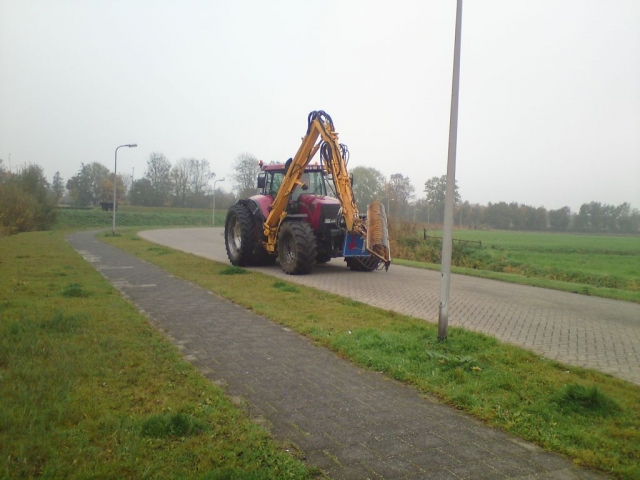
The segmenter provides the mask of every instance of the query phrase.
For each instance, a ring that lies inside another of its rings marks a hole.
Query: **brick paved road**
[[[605,477],[589,470],[576,468],[569,460],[542,451],[536,446],[487,427],[451,408],[418,394],[417,390],[355,366],[289,330],[274,324],[199,287],[174,277],[158,268],[97,240],[90,232],[79,232],[67,237],[71,245],[144,313],[181,348],[185,357],[241,404],[279,440],[294,443],[304,454],[308,463],[320,468],[334,479],[507,479],[597,479]]]
[[[489,334],[503,340],[523,347],[568,364],[592,368],[640,384],[640,305],[636,304],[457,275],[453,275],[451,283],[450,324]],[[437,322],[440,291],[440,276],[437,272],[392,265],[388,272],[362,273],[352,272],[344,266],[342,259],[336,259],[327,264],[318,266],[313,274],[304,276],[287,276],[276,266],[257,269],[263,272],[302,284],[352,298],[359,301],[431,321]],[[221,228],[198,228],[147,231],[140,234],[146,239],[215,260],[227,262]]]

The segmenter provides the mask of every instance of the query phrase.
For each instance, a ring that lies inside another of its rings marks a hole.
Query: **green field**
[[[640,302],[640,237],[626,236],[606,236],[494,231],[455,230],[454,239],[481,242],[481,246],[475,243],[455,242],[454,265],[461,267],[458,273],[473,274],[484,272],[504,274],[490,277],[502,280],[532,284],[582,293]],[[424,242],[422,231],[416,239],[400,241],[400,247],[395,257],[437,264],[440,244],[432,240]],[[429,231],[427,236],[442,237],[442,231]],[[538,279],[544,282],[527,282],[526,279]]]
[[[640,288],[640,237],[554,234],[515,232],[493,232],[457,231],[455,237],[461,239],[476,239],[482,241],[483,249],[489,251],[493,260],[499,259],[518,272],[540,272],[539,276],[552,279],[585,283],[596,286],[615,288],[637,292]]]

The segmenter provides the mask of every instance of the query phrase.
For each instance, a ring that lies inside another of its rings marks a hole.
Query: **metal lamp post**
[[[213,213],[212,222],[212,226],[215,226],[215,191],[216,183],[219,182],[225,181],[225,177],[221,179],[215,180],[213,186],[213,209],[212,207]]]
[[[462,12],[462,0],[457,0],[456,21],[455,26],[453,70],[449,138],[447,170],[447,175],[441,260],[441,288],[438,327],[438,340],[443,342],[447,338],[449,310],[451,265],[452,259],[453,227],[454,219],[455,183],[458,119],[459,84],[460,72],[461,32]]]
[[[137,144],[125,144],[117,147],[115,151],[114,172],[114,188],[113,192],[112,219],[112,233],[115,237],[116,229],[116,197],[117,175],[117,157],[118,149],[124,147],[132,148],[133,147],[137,147]]]

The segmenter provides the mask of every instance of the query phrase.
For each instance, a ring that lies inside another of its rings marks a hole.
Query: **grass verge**
[[[61,232],[36,232],[0,238],[0,459],[0,478],[150,478],[221,479],[244,478],[256,479],[309,478],[313,473],[271,440],[262,428],[254,424],[228,400],[222,391],[205,378],[131,305],[65,242]],[[160,255],[159,250],[151,250],[150,255]]]
[[[640,478],[640,387],[598,372],[572,367],[541,358],[533,353],[498,341],[488,336],[451,327],[448,342],[438,343],[436,325],[302,286],[289,284],[255,272],[238,275],[219,276],[228,266],[176,251],[160,254],[152,243],[143,241],[130,230],[119,237],[104,236],[104,240],[281,324],[293,329],[338,352],[356,363],[416,386],[420,391],[436,394],[446,402],[468,412],[490,424],[500,427],[553,451],[564,453],[579,463],[600,469],[620,478]]]

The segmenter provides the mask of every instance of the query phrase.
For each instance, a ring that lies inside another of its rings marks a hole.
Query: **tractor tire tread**
[[[291,221],[282,225],[280,229],[278,244],[278,251],[281,267],[285,273],[292,275],[308,274],[312,271],[316,263],[317,251],[315,236],[309,224],[305,222]],[[289,235],[292,237],[295,250],[289,254],[285,253]]]

